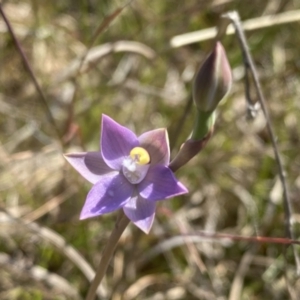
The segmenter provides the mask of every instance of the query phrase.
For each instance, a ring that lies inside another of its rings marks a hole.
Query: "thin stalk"
[[[95,298],[97,289],[106,273],[109,264],[115,250],[118,242],[122,234],[126,228],[130,221],[126,216],[123,211],[122,209],[121,211],[118,220],[115,225],[115,226],[105,247],[97,270],[96,269],[96,274],[89,288],[88,294],[87,295],[86,300],[94,300]]]
[[[175,130],[172,131],[172,134],[170,134],[170,148],[173,149],[177,144],[178,139],[187,119],[191,112],[191,110],[193,106],[193,100],[191,95],[190,95],[181,116],[176,125]]]
[[[69,113],[68,118],[66,124],[66,131],[68,130],[71,124],[74,117],[74,113],[75,105],[77,99],[78,89],[78,78],[80,74],[81,70],[82,67],[87,57],[89,52],[95,43],[96,43],[97,39],[100,35],[111,23],[116,17],[120,15],[120,14],[126,7],[130,5],[133,0],[129,0],[126,4],[121,7],[117,8],[114,12],[104,18],[101,22],[92,36],[92,37],[85,51],[80,60],[80,62],[76,72],[72,79],[73,83],[75,89],[69,106]]]
[[[52,126],[61,144],[62,145],[63,145],[62,141],[57,124],[48,105],[47,100],[30,65],[21,45],[18,40],[9,21],[6,16],[2,8],[2,4],[0,2],[0,13],[6,25],[8,30],[19,53],[21,57],[24,64],[24,66],[26,70],[29,74],[37,91],[40,96],[40,99],[45,111],[48,120]]]
[[[241,25],[239,16],[237,12],[233,11],[223,16],[230,19],[234,27],[245,59],[253,76],[254,83],[260,104],[266,120],[267,128],[270,138],[272,146],[274,150],[275,158],[278,168],[280,180],[283,188],[283,195],[285,215],[285,227],[286,233],[289,239],[295,240],[295,237],[291,221],[292,207],[289,195],[287,186],[285,173],[281,157],[279,151],[274,132],[273,127],[266,105],[266,101],[263,94],[259,79],[259,77],[254,64],[243,29]],[[292,245],[294,257],[296,265],[298,276],[300,273],[300,260],[297,251],[296,247]]]

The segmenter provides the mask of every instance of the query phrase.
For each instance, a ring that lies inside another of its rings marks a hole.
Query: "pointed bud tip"
[[[195,77],[193,87],[193,98],[198,109],[198,110],[207,112],[214,111],[221,100],[229,93],[232,83],[232,74],[230,66],[223,45],[218,41],[214,46],[213,50],[208,56],[201,66]]]

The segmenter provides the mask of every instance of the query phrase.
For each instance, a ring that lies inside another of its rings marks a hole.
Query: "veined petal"
[[[100,152],[82,152],[80,153],[75,153],[65,154],[64,156],[69,163],[87,180],[94,184],[100,180],[102,176],[111,172],[116,172],[110,168],[104,161],[102,157]]]
[[[116,174],[110,174],[103,176],[101,180],[94,185],[88,194],[83,208],[81,212],[80,219],[84,219],[97,216],[114,211],[122,207],[128,202],[132,195],[134,190],[134,186],[130,184],[124,176],[118,173]]]
[[[138,140],[136,136],[133,132],[117,123],[106,115],[102,115],[102,120],[101,147],[102,156],[107,165],[113,169],[120,170],[122,166],[122,162],[124,157],[128,156],[131,150],[135,147],[139,145]]]
[[[145,148],[148,152],[150,156],[150,163],[151,165],[160,164],[167,166],[169,164],[170,158],[169,142],[167,130],[163,128],[159,129],[146,132],[140,136],[138,138],[141,147]]]
[[[157,165],[150,168],[145,178],[142,182],[138,184],[138,191],[142,197],[148,200],[156,201],[165,199],[182,194],[184,194],[188,192],[184,185],[179,182],[176,178],[173,173],[167,166]]]
[[[124,212],[129,219],[138,227],[147,234],[148,234],[152,226],[154,220],[155,214],[155,209],[156,203],[152,201],[149,201],[141,197],[141,196],[137,194],[131,198],[125,205],[123,208]]]

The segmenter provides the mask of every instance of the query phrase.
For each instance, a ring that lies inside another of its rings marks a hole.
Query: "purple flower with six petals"
[[[87,180],[94,184],[87,196],[86,201],[80,215],[80,219],[84,219],[97,216],[123,208],[125,214],[133,223],[146,233],[150,232],[154,219],[156,201],[165,199],[188,192],[184,185],[179,182],[175,177],[173,173],[168,167],[170,156],[168,137],[166,129],[159,129],[147,132],[138,137],[133,132],[117,123],[106,115],[102,115],[101,143],[99,152],[87,152],[66,154],[65,157],[72,166]]]

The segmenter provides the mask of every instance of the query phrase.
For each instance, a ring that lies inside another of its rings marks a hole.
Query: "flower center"
[[[124,175],[130,183],[135,184],[140,183],[145,177],[150,166],[149,161],[150,163],[150,157],[148,152],[143,148],[139,147],[134,147],[130,152],[129,156],[124,159],[122,165],[122,171]]]

